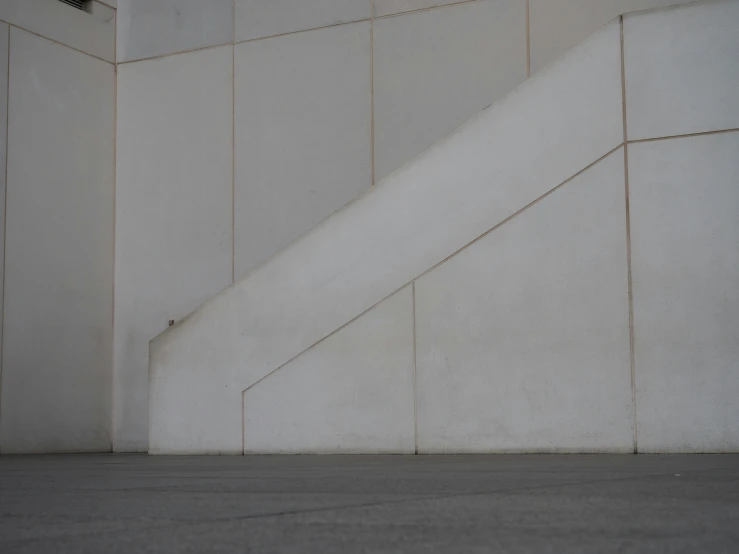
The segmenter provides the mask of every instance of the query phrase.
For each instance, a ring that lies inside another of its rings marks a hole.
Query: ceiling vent
[[[85,10],[85,6],[84,5],[89,1],[87,0],[58,0],[63,3],[67,4],[81,10]]]

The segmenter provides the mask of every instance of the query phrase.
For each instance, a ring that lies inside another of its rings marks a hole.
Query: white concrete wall
[[[113,64],[17,27],[22,24],[42,33],[46,28],[35,20],[53,16],[58,3],[48,12],[33,12],[31,3],[3,2],[0,19],[10,14],[7,146],[7,196],[5,234],[2,370],[2,395],[0,407],[0,449],[3,453],[104,451],[110,449],[111,378],[113,299],[114,121],[115,73]],[[84,41],[94,16],[81,12],[68,16],[91,18],[77,30],[63,27],[69,22],[63,18],[56,21],[55,31]]]
[[[710,133],[629,145],[629,153],[636,382],[639,449],[645,452],[739,451],[739,344],[737,340],[739,326],[739,130],[739,2],[728,0],[684,6],[677,9],[631,15],[624,20],[628,138],[669,137],[677,134]]]
[[[228,146],[234,150],[233,261],[235,278],[245,275],[380,180],[526,78],[525,4],[520,0],[489,0],[386,19],[372,19],[371,0],[297,2],[240,0],[235,3],[234,86],[234,141]],[[118,57],[121,64],[121,87],[139,74],[125,69],[143,59],[231,42],[230,27],[223,21],[229,6],[216,3],[207,10],[192,2],[140,2],[133,0],[119,3]],[[129,352],[125,370],[115,370],[123,382],[139,381],[147,372],[145,340],[157,326],[141,309],[137,325],[125,331],[143,338],[116,346],[116,352]],[[141,252],[132,251],[129,259],[140,267],[119,270],[151,275],[148,255],[168,260],[188,250],[174,235],[165,235],[155,246],[139,241]],[[153,118],[136,118],[136,125],[119,127],[119,144],[136,144],[139,134],[177,145],[181,134],[177,126],[160,127]],[[153,168],[152,178],[145,178],[147,190],[159,190],[148,198],[160,212],[167,210],[169,189],[144,150],[139,150],[142,160],[133,151],[129,165]],[[138,415],[147,399],[141,386],[129,386],[117,396],[116,410]],[[165,289],[150,304],[152,311],[187,313],[192,306]],[[180,84],[164,79],[147,83],[155,99],[164,102],[180,93]],[[193,73],[201,72],[202,56],[192,52],[177,55],[179,65],[189,64]],[[146,435],[136,428],[134,442],[116,440],[116,449],[145,449]],[[118,226],[129,226],[146,236],[136,219],[118,210]],[[211,285],[192,276],[190,297],[197,297]],[[139,294],[133,287],[116,292],[117,302],[131,303],[122,296]],[[402,2],[393,7],[385,3],[384,14],[408,11]],[[129,114],[119,101],[119,120],[127,120]]]
[[[180,55],[118,67],[118,139],[116,205],[115,351],[114,364],[114,438],[116,450],[146,450],[148,422],[148,343],[151,337],[166,329],[170,320],[180,319],[232,282],[232,46],[204,50],[185,56]]]
[[[623,11],[676,3],[682,0],[362,0],[219,0],[205,4],[190,0],[120,0],[117,59],[124,64],[175,54],[196,73],[203,59],[195,50],[234,44],[234,224],[234,276],[240,278],[456,128]],[[157,310],[188,311],[189,305],[163,292]],[[122,394],[123,410],[134,412],[145,400],[138,386],[135,399]],[[178,93],[175,84],[160,80],[154,97],[168,99]],[[180,242],[174,237],[171,244],[159,243],[159,255],[165,260]],[[130,355],[142,361],[147,355],[139,340]],[[166,138],[156,128],[148,129],[144,120],[138,132]],[[210,285],[192,282],[192,297]],[[146,446],[146,436],[136,429],[137,445]],[[135,364],[130,371],[143,376],[145,368]],[[143,335],[153,327],[149,324],[136,331]]]
[[[8,188],[8,221],[0,220],[4,261],[0,274],[7,304],[0,307],[5,340],[0,341],[0,451],[67,451],[108,449],[112,411],[116,446],[125,451],[146,449],[146,339],[264,260],[387,175],[621,11],[685,2],[681,0],[470,0],[310,0],[244,0],[216,2],[121,0],[117,57],[121,65],[119,148],[117,226],[115,408],[111,408],[112,259],[113,115],[116,0],[94,1],[92,13],[77,11],[54,0],[6,0],[0,6],[0,185]],[[735,28],[737,3],[726,1],[629,16],[624,29],[629,139],[643,140],[739,128],[736,93],[739,69],[725,61],[739,58]],[[637,420],[643,403],[644,450],[717,450],[736,448],[730,424],[716,425],[716,417],[733,417],[724,399],[676,433],[658,387],[665,368],[648,356],[660,337],[639,340],[639,318],[659,318],[647,304],[641,316],[635,306],[637,376],[640,348],[645,349],[645,387],[637,391]],[[380,279],[382,285],[315,320],[307,315],[302,327],[290,322],[288,300],[272,322],[288,321],[287,336],[278,332],[256,359],[267,371],[327,332],[399,277],[404,261],[394,259],[364,280]],[[644,208],[633,207],[646,229],[662,220],[649,211],[665,201],[655,162],[670,170],[682,153],[640,142],[631,146],[639,163],[634,182],[649,183]],[[690,180],[712,179],[719,195],[729,195],[734,166],[723,156],[733,145],[727,133],[728,145],[694,146],[676,180],[691,193]],[[695,362],[716,377],[705,384],[688,365],[676,366],[677,382],[693,384],[707,398],[716,399],[715,381],[734,389],[731,346],[717,332],[705,339],[717,354]],[[470,219],[459,234],[437,227],[433,249],[422,248],[418,269],[480,224],[486,205],[474,192],[481,211],[461,212]],[[723,318],[731,330],[733,303],[723,302],[718,316],[715,299],[698,288],[690,309],[696,320]],[[527,178],[494,167],[515,182],[528,180],[546,167],[560,178],[576,164],[559,145],[551,151],[565,160],[555,167],[537,158]],[[300,291],[312,290],[310,267],[313,254],[327,252],[310,241],[293,282]],[[388,227],[412,213],[410,197],[370,226],[368,213],[366,232]],[[634,262],[634,296],[652,286],[649,262]],[[494,202],[497,214],[511,213],[537,186]],[[674,237],[657,229],[643,248],[670,249]],[[492,144],[509,143],[517,124],[499,115],[503,132]],[[710,235],[706,255],[725,257],[730,248]],[[440,169],[427,161],[420,173],[400,171],[401,181]],[[684,230],[697,236],[708,228],[699,216]],[[716,283],[731,282],[731,266],[717,268]],[[597,103],[584,103],[581,119],[593,121]],[[714,199],[701,196],[692,201],[707,214]],[[477,177],[494,168],[481,169],[472,156],[467,162]],[[583,160],[603,146],[597,141],[582,153]],[[691,343],[675,328],[667,339]],[[697,285],[694,278],[678,285],[683,292]],[[555,112],[543,101],[542,122]],[[248,292],[241,300],[266,308]],[[428,190],[407,188],[425,200]],[[684,270],[686,263],[675,257],[669,261]],[[6,44],[15,35],[21,49]],[[674,208],[683,216],[688,204]]]
[[[629,149],[630,189],[632,212],[632,253],[634,296],[635,351],[639,448],[643,452],[704,452],[739,451],[739,340],[739,248],[739,132],[635,144]]]
[[[248,451],[327,451],[353,444],[351,416],[373,417],[371,407],[350,404],[333,371],[346,378],[356,366],[393,368],[382,347],[353,347],[341,340],[397,290],[414,290],[415,439],[419,452],[502,451],[739,451],[735,400],[739,385],[735,339],[738,323],[735,190],[739,172],[737,132],[739,57],[739,1],[720,0],[632,15],[607,26],[459,130],[332,217],[151,343],[151,452],[239,453],[250,440]],[[284,411],[274,406],[297,388],[303,394]],[[303,416],[318,433],[295,433]]]
[[[519,0],[491,0],[484,2],[473,2],[437,9],[379,19],[374,22],[374,170],[376,183],[428,148],[472,116],[503,96],[527,78],[526,61],[526,5]]]
[[[626,75],[627,117],[629,140],[636,140],[739,128],[739,64],[732,63],[739,58],[739,35],[735,23],[739,16],[739,3],[729,0],[698,4],[678,8],[631,14],[625,17],[624,30]]]
[[[150,449],[159,452],[241,452],[241,392],[311,346],[588,165],[623,143],[620,25],[612,23],[573,52],[473,120],[456,133],[339,212],[151,343],[150,376]]]
[[[619,149],[498,229],[416,281],[416,334],[418,389],[418,445],[421,453],[488,452],[633,452],[633,415],[631,387],[627,256],[623,149]]]
[[[235,276],[243,276],[335,211],[368,189],[372,185],[371,128],[372,101],[371,90],[371,31],[369,21],[237,44],[235,48],[235,141],[234,252]]]

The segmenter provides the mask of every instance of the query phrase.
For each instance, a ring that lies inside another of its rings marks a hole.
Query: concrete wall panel
[[[235,243],[237,278],[253,269],[371,186],[371,173],[370,24],[365,22],[256,41],[237,45],[235,54],[236,80],[235,124],[236,128]]]
[[[114,66],[13,27],[10,40],[10,75],[8,128],[8,161],[2,409],[0,427],[3,452],[98,451],[110,449],[112,326],[114,171]]]
[[[676,7],[671,9],[631,14],[624,18],[624,32],[628,137],[632,140],[719,130],[739,127],[739,12],[739,2],[731,0],[700,3]]]
[[[374,24],[374,48],[375,178],[377,182],[428,148],[526,79],[526,37],[525,4],[519,0],[488,0],[378,20]]]
[[[414,400],[413,310],[412,287],[406,287],[324,341],[289,363],[246,392],[244,396],[244,444],[246,453],[386,453],[413,454],[415,449]]]
[[[167,327],[170,319],[180,319],[231,283],[232,270],[232,46],[228,46],[120,66],[118,81],[118,170],[116,216],[117,238],[116,254],[115,389],[114,439],[116,450],[147,450],[148,439],[148,341]]]
[[[678,452],[739,451],[739,340],[739,247],[739,132],[635,144],[629,147],[629,156],[638,436],[640,452]]]
[[[419,451],[423,453],[468,452],[629,452],[633,449],[624,166],[623,151],[619,150],[501,227],[416,281],[416,307]]]

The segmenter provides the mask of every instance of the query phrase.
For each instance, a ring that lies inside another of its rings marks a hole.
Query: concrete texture
[[[629,146],[630,191],[638,434],[640,451],[655,452],[739,451],[739,344],[737,337],[739,320],[739,131],[635,144]]]
[[[472,452],[633,452],[633,420],[630,361],[624,165],[623,149],[618,150],[501,227],[416,281],[418,446],[421,453]]]
[[[233,41],[233,0],[143,0],[124,0],[118,8],[117,53],[118,61],[129,61],[230,43]]]
[[[305,352],[244,393],[244,447],[246,453],[390,453],[413,454],[415,449],[414,408],[414,360],[413,289],[408,286],[384,301],[324,341]]]
[[[116,10],[97,2],[92,3],[92,13],[85,12],[55,0],[1,0],[0,5],[0,19],[22,28],[110,62],[115,62],[116,20]]]
[[[739,3],[734,0],[723,0],[692,4],[660,10],[629,14],[624,17],[624,53],[626,76],[626,96],[628,136],[630,140],[739,128],[739,25]]]
[[[110,448],[111,374],[113,311],[115,78],[113,65],[12,26],[10,36],[10,81],[9,85],[5,279],[0,444],[3,453],[106,451]]]
[[[485,0],[416,13],[381,19],[374,22],[374,108],[375,183],[381,180],[510,91],[526,79],[525,4],[520,0]]]
[[[5,554],[108,552],[167,552],[436,553],[501,552],[505,553],[680,552],[731,553],[739,548],[739,456],[565,456],[379,457],[375,456],[180,458],[101,455],[92,456],[0,458],[0,550]]]
[[[616,148],[623,140],[620,24],[614,23],[602,29],[560,61],[522,85],[515,94],[494,105],[450,137],[328,219],[174,327],[160,335],[150,343],[150,448],[158,452],[200,453],[242,452],[242,391],[402,287],[520,209]],[[267,44],[275,38],[241,45]]]
[[[148,344],[150,339],[168,327],[169,320],[179,320],[232,282],[232,46],[225,46],[118,67],[118,139],[116,200],[116,253],[114,387],[114,446],[116,450],[145,452],[148,448]]]

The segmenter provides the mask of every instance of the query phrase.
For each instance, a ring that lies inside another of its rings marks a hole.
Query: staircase
[[[156,454],[728,451],[739,449],[739,192],[739,1],[717,0],[625,15],[614,21],[449,136],[153,340],[150,345],[150,452]]]

